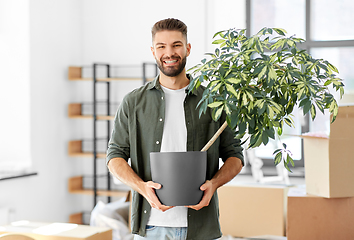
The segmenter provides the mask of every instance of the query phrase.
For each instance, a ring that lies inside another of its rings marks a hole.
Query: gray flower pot
[[[203,191],[200,190],[200,186],[205,182],[206,178],[207,156],[207,152],[195,151],[190,151],[188,152],[154,152],[150,153],[150,163],[151,167],[152,181],[159,183],[162,185],[161,189],[156,190],[156,194],[162,204],[169,206],[184,206],[195,205],[199,203],[203,196]]]

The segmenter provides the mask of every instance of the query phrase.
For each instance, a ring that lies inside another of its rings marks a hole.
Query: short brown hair
[[[187,40],[187,26],[181,21],[177,19],[172,18],[168,18],[168,19],[161,20],[155,23],[151,31],[152,35],[152,40],[154,40],[155,35],[157,32],[166,30],[173,31],[178,31],[182,33],[186,40]]]

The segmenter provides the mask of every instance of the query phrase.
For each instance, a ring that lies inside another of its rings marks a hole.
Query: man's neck
[[[161,72],[160,71],[160,76],[159,80],[161,85],[169,89],[176,90],[181,89],[185,87],[189,84],[189,80],[186,75],[185,71],[182,71],[180,74],[174,77],[170,77],[165,75]]]

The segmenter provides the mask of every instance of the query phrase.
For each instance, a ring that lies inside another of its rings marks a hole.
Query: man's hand
[[[204,207],[208,206],[215,191],[220,187],[234,178],[241,170],[243,165],[241,160],[238,158],[234,157],[230,157],[225,161],[223,165],[211,180],[207,180],[200,188],[204,193],[202,200],[196,205],[192,206],[186,206],[190,208],[191,208],[195,210],[199,210]]]
[[[163,212],[172,208],[174,207],[172,206],[168,206],[162,205],[158,198],[157,197],[155,191],[155,189],[160,189],[161,187],[162,186],[158,183],[152,182],[153,181],[149,181],[144,184],[145,186],[144,193],[143,195],[147,201],[148,201],[152,208],[158,209],[159,210]]]
[[[199,210],[204,207],[208,206],[213,195],[216,189],[216,187],[217,186],[213,185],[212,181],[207,180],[200,188],[200,190],[204,191],[204,194],[202,199],[197,205],[191,206],[187,206],[187,207],[191,208],[195,210]]]
[[[157,183],[151,182],[153,181],[144,182],[133,170],[123,158],[114,158],[109,161],[108,165],[109,169],[114,176],[127,185],[142,195],[149,203],[151,207],[155,208],[164,212],[173,206],[166,206],[161,204],[155,193],[155,189],[160,189],[161,185]]]

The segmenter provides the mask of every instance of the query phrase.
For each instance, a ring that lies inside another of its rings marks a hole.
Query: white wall
[[[73,1],[69,0],[61,1],[23,0],[14,2],[15,7],[5,9],[12,14],[26,14],[30,17],[24,24],[29,24],[29,36],[16,44],[19,49],[24,45],[29,45],[29,72],[21,62],[16,64],[17,68],[14,73],[25,73],[30,80],[30,98],[22,100],[30,105],[31,148],[33,169],[38,172],[38,176],[1,181],[0,186],[0,207],[7,207],[11,209],[10,221],[24,219],[43,221],[68,221],[69,214],[76,211],[80,203],[79,199],[67,192],[67,179],[76,172],[76,165],[67,156],[67,141],[72,138],[72,124],[67,117],[67,105],[71,100],[72,93],[79,89],[72,89],[66,75],[68,64],[81,64],[82,60],[81,35],[81,1]],[[17,141],[12,143],[20,147],[22,139],[17,135]],[[24,116],[24,125],[27,120]],[[19,28],[18,31],[26,31]],[[16,111],[22,111],[18,107]],[[18,81],[19,87],[22,83]],[[23,97],[19,94],[18,98]]]
[[[192,46],[192,53],[187,62],[194,63],[200,61],[200,56],[204,54],[204,37],[205,5],[206,1],[202,0],[197,0],[193,1],[183,0],[177,2],[157,0],[143,1],[144,0],[127,1],[105,0],[101,1],[93,0],[86,0],[83,6],[83,17],[84,21],[83,30],[83,48],[84,64],[90,64],[95,61],[108,62],[118,64],[139,64],[144,61],[154,62],[150,49],[151,43],[151,29],[154,23],[159,20],[170,17],[178,18],[188,25],[188,39]]]
[[[30,93],[29,88],[30,84],[29,47],[29,21],[28,0],[18,0],[19,3],[12,1],[0,1],[0,74],[1,78],[0,97],[0,107],[2,116],[0,118],[0,133],[3,137],[0,138],[0,172],[12,169],[16,169],[20,170],[23,165],[27,166],[31,163],[29,137],[30,139]],[[17,143],[20,135],[22,140],[21,152]]]
[[[81,33],[82,21],[81,11],[82,7],[82,1],[74,0],[54,1],[30,0],[31,52],[31,104],[32,154],[35,168],[38,172],[38,183],[35,189],[41,192],[32,199],[43,209],[35,215],[38,219],[50,221],[68,221],[69,214],[74,213],[80,204],[79,199],[67,192],[67,179],[77,172],[77,163],[68,157],[67,152],[68,141],[73,138],[75,130],[73,125],[67,116],[67,106],[73,99],[73,95],[79,90],[70,84],[67,78],[67,68],[69,64],[79,65],[82,61]]]
[[[12,1],[0,1],[0,74],[1,78],[0,97],[0,107],[1,111],[0,122],[0,173],[15,169],[20,171],[22,167],[28,167],[31,163],[30,138],[30,93],[29,88],[30,84],[29,47],[29,0],[20,0],[16,2]],[[29,182],[19,182],[14,180],[6,182],[0,180],[0,210],[3,209],[0,214],[0,224],[4,224],[8,219],[9,211],[4,208],[18,208],[22,203],[25,196],[18,191],[24,187],[26,190],[33,179],[29,179]]]

